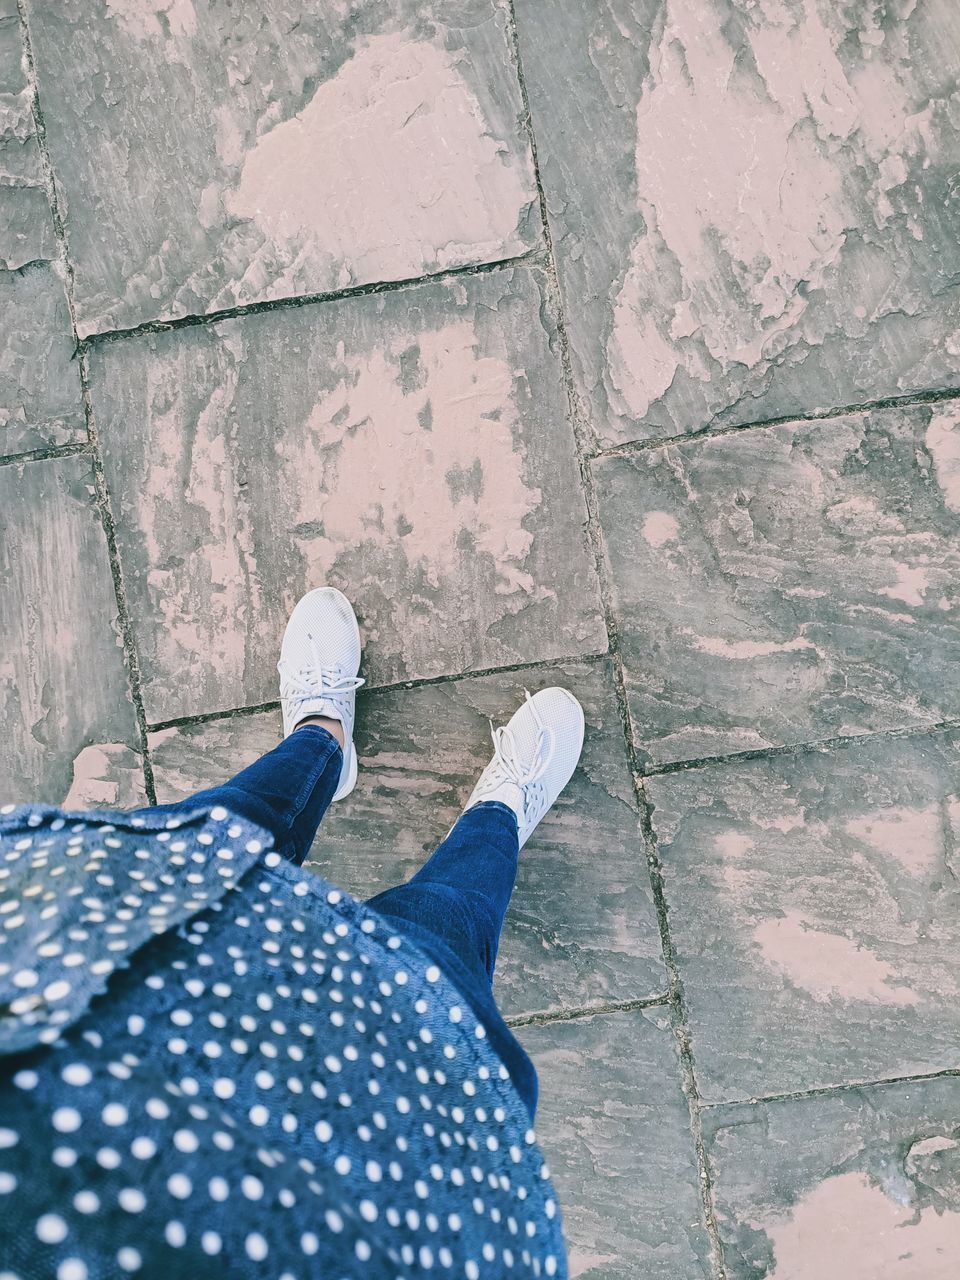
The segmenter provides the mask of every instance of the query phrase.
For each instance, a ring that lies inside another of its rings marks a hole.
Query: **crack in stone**
[[[85,351],[104,343],[124,340],[150,334],[214,324],[233,318],[303,307],[365,296],[396,292],[427,283],[442,284],[463,276],[478,276],[522,266],[535,267],[544,265],[544,252],[542,246],[535,246],[521,254],[485,263],[469,264],[399,280],[380,281],[331,291],[303,294],[228,307],[202,314],[194,313],[165,320],[150,320],[136,326],[95,332],[78,339],[78,349]]]
[[[670,986],[670,1012],[679,1054],[681,1085],[688,1102],[698,1175],[701,1208],[710,1250],[710,1266],[718,1280],[727,1280],[711,1191],[711,1175],[706,1158],[700,1114],[700,1103],[682,985],[671,940],[662,874],[657,860],[650,805],[641,784],[627,698],[620,638],[612,601],[612,590],[607,569],[598,504],[589,462],[590,429],[573,376],[571,346],[565,323],[562,297],[544,187],[541,177],[534,124],[524,75],[514,0],[507,0],[508,28],[524,112],[522,124],[528,133],[546,246],[548,291],[555,318],[563,377],[588,515],[587,532],[594,555],[613,671],[615,693],[639,810],[651,884],[660,930],[662,948]]]
[[[700,1106],[703,1111],[725,1110],[733,1114],[751,1108],[778,1102],[813,1099],[838,1095],[860,1093],[865,1090],[897,1086],[901,1084],[916,1084],[943,1079],[960,1079],[960,1068],[948,1068],[933,1072],[880,1078],[819,1087],[808,1090],[789,1091],[726,1102],[721,1100],[715,1102],[701,1101]]]
[[[94,420],[86,358],[78,340],[75,303],[75,281],[59,194],[49,152],[25,0],[17,0],[26,77],[37,136],[37,142],[57,244],[73,336],[77,346],[81,392],[88,435],[87,449],[92,458],[96,488],[96,503],[104,528],[116,600],[126,668],[136,720],[146,793],[150,804],[155,803],[156,797],[148,748],[146,719],[141,688],[140,666],[128,610],[117,546],[115,527],[103,469],[102,456]]]
[[[606,651],[598,653],[578,654],[478,669],[466,672],[426,677],[365,686],[363,698],[379,694],[445,684],[457,684],[495,675],[554,669],[571,664],[599,664],[610,655]],[[275,700],[264,703],[175,718],[148,724],[149,733],[155,733],[164,730],[255,715],[280,710],[280,702]]]
[[[856,402],[850,405],[800,413],[787,414],[757,421],[719,425],[668,437],[634,441],[598,450],[588,456],[589,463],[601,459],[632,456],[678,445],[696,444],[701,441],[794,423],[817,422],[885,409],[916,405],[934,404],[960,398],[960,385],[946,388],[929,390]]]

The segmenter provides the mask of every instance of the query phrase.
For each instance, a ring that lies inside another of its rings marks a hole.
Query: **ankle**
[[[317,725],[326,730],[334,737],[342,749],[344,748],[344,731],[342,721],[326,717],[315,716],[306,718],[295,725],[294,732],[308,725]]]

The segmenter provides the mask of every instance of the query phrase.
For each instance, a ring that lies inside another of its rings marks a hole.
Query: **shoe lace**
[[[491,772],[500,781],[506,781],[516,786],[521,793],[525,821],[547,806],[547,798],[543,777],[549,765],[554,743],[553,731],[544,725],[532,701],[532,695],[525,690],[525,695],[538,726],[533,753],[526,758],[522,755],[512,731],[506,726],[496,728],[490,723],[494,752]]]
[[[276,664],[281,680],[281,699],[298,705],[306,701],[327,698],[334,701],[354,691],[366,683],[363,678],[345,675],[337,664],[322,663],[317,643],[313,637],[308,636],[314,656],[314,663],[296,670],[288,661],[282,659]]]

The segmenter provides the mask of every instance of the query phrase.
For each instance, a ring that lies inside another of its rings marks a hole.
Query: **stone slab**
[[[960,886],[960,736],[955,732],[869,739],[841,747],[681,771],[646,780],[664,875],[672,938],[687,1001],[698,1084],[707,1102],[726,1101],[960,1068]]]
[[[960,714],[960,591],[960,400],[931,405],[893,408],[821,421],[757,428],[601,460],[595,466],[601,519],[613,580],[614,611],[619,620],[635,734],[652,765],[903,726],[929,724]]]
[[[25,82],[21,33],[21,26],[17,0],[0,0],[0,85],[4,93],[17,92]]]
[[[14,271],[28,263],[54,257],[56,247],[34,123],[31,97],[24,72],[20,17],[15,0],[0,0],[0,282],[5,271]],[[8,323],[0,308],[0,334]]]
[[[0,0],[0,457],[80,441],[86,434],[77,364],[70,362],[74,348],[70,315],[62,282],[48,260],[56,257],[56,243],[38,147],[31,100],[23,66],[20,16],[15,0]]]
[[[524,269],[508,269],[479,277],[276,311],[98,345],[91,353],[91,384],[132,617],[141,654],[147,718],[153,722],[268,702],[276,697],[274,664],[286,618],[302,591],[329,582],[345,591],[356,606],[366,644],[364,675],[373,685],[606,649],[594,564],[584,532],[586,512],[550,325],[535,275]]]
[[[70,317],[62,282],[50,264],[38,261],[11,272],[0,270],[0,457],[84,441],[87,435],[78,365],[75,358]]]
[[[331,808],[312,851],[309,864],[362,899],[409,878],[448,832],[491,752],[489,721],[504,722],[522,697],[522,690],[561,684],[573,690],[584,706],[588,729],[582,761],[575,777],[525,848],[497,963],[496,994],[506,1017],[654,996],[667,989],[658,930],[610,670],[605,661],[360,694],[356,739],[360,770],[356,791]],[[166,803],[226,779],[277,744],[279,715],[263,713],[162,730],[149,735],[159,802]]]
[[[0,578],[4,592],[0,618],[0,768],[1,802],[61,802],[72,788],[76,799],[89,794],[81,787],[92,763],[91,746],[115,744],[131,749],[136,744],[136,722],[125,673],[105,536],[94,501],[94,481],[89,458],[77,456],[0,466]]]
[[[741,1280],[954,1280],[960,1239],[960,1081],[954,1078],[899,1083],[878,1088],[847,1090],[835,1095],[707,1110],[703,1122],[727,1277]]]
[[[73,783],[63,802],[63,808],[73,810],[96,808],[126,810],[147,806],[149,802],[146,792],[142,757],[138,751],[121,743],[92,744],[83,749],[73,762]]]
[[[77,322],[82,335],[185,314],[201,314],[242,304],[413,277],[470,263],[498,260],[525,252],[539,235],[539,213],[528,146],[520,123],[521,98],[506,32],[506,0],[409,0],[333,6],[300,0],[278,0],[268,6],[224,5],[212,0],[153,0],[133,5],[107,0],[32,0],[30,20],[53,167],[66,196],[68,235],[76,271]],[[76,146],[83,136],[97,136],[98,146]]]
[[[705,1280],[712,1275],[698,1192],[699,1180],[686,1100],[682,1092],[673,1036],[662,1008],[597,1016],[522,1028],[519,1035],[537,1067],[541,1087],[536,1132],[556,1187],[563,1216],[571,1277],[594,1280]]]
[[[788,5],[739,0],[615,0],[558,5],[516,0],[520,47],[564,297],[574,370],[599,439],[605,445],[681,434],[714,423],[771,420],[957,383],[960,317],[957,165],[960,160],[960,121],[955,75],[960,59],[960,11],[951,0],[885,6],[862,0],[838,6],[807,0]]]

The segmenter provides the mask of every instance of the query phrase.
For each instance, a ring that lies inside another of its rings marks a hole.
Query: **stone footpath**
[[[505,719],[525,689],[562,681],[584,701],[589,733],[577,777],[526,850],[502,948],[498,997],[541,1071],[540,1137],[562,1194],[573,1276],[613,1280],[954,1280],[960,1243],[960,105],[960,12],[953,0],[569,0],[266,0],[0,0],[0,798],[127,806],[172,798],[224,778],[278,740],[275,659],[286,614],[304,589],[329,581],[354,600],[366,642],[357,792],[329,815],[313,865],[361,896],[409,875],[451,823],[489,751],[488,718]]]

